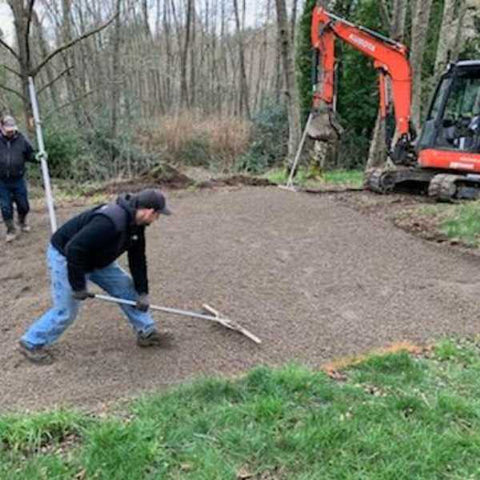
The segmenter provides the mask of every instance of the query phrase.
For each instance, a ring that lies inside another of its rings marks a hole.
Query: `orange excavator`
[[[335,53],[335,40],[340,39],[372,59],[374,67],[379,72],[380,110],[382,121],[386,120],[388,113],[393,105],[397,139],[394,144],[388,140],[388,155],[395,168],[374,169],[366,174],[365,187],[381,194],[396,190],[413,190],[423,192],[436,199],[446,201],[458,198],[480,198],[480,61],[461,61],[450,65],[437,85],[422,131],[417,139],[411,124],[411,102],[412,78],[407,47],[364,27],[355,25],[317,5],[313,10],[311,34],[312,45],[316,55],[315,82],[312,119],[308,132],[313,139],[326,140],[322,123],[327,111],[331,124],[335,127],[336,84],[335,79],[336,62]],[[392,105],[388,104],[387,77],[391,86]]]

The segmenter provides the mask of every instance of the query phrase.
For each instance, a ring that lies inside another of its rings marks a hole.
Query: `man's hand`
[[[42,160],[43,159],[47,160],[48,158],[47,152],[43,151],[44,152],[39,152],[35,154],[33,158],[35,162],[40,164]]]
[[[81,301],[85,300],[88,298],[94,298],[95,296],[95,294],[88,291],[89,290],[84,289],[84,290],[75,291],[74,290],[72,295],[74,299]]]
[[[136,309],[143,312],[147,312],[149,308],[150,304],[149,297],[147,294],[141,294],[138,298],[136,304]]]

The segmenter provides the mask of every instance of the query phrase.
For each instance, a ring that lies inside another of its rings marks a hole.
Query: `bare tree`
[[[117,124],[118,106],[120,95],[121,82],[120,81],[120,54],[121,32],[121,20],[120,16],[121,0],[116,0],[116,15],[113,38],[112,71],[111,105],[111,126],[110,137],[112,142],[111,153],[111,157],[112,161],[115,160],[115,150],[113,147],[113,142],[117,136]]]
[[[456,9],[456,3],[457,5],[459,0],[445,0],[439,37],[435,62],[434,79],[436,80],[444,69],[451,58],[453,43],[456,39],[456,29],[454,25],[455,13],[462,9]]]
[[[238,53],[239,57],[240,77],[240,113],[246,112],[245,113],[248,118],[250,118],[249,96],[245,63],[245,57],[243,37],[242,31],[240,23],[240,15],[238,5],[238,0],[233,0],[235,19],[237,38],[238,36]]]
[[[187,0],[187,10],[185,26],[185,37],[181,60],[181,100],[182,106],[189,107],[189,100],[187,80],[187,72],[188,54],[190,50],[190,41],[192,18],[193,16],[194,0]]]
[[[101,25],[61,45],[34,64],[30,40],[30,36],[35,0],[7,0],[13,14],[18,51],[11,47],[4,41],[0,39],[0,45],[9,52],[14,57],[18,64],[18,70],[11,69],[20,78],[21,84],[21,91],[13,89],[4,85],[0,85],[0,88],[11,91],[21,98],[23,103],[26,123],[28,127],[31,124],[30,120],[32,113],[28,92],[28,77],[35,78],[42,69],[55,57],[60,53],[65,51],[77,43],[99,32],[108,26],[113,20],[113,18]]]
[[[411,50],[410,61],[413,73],[412,111],[412,121],[418,132],[420,127],[422,88],[422,68],[424,52],[431,10],[432,0],[417,0],[412,20],[411,35]]]
[[[392,7],[391,13],[389,12],[387,2],[384,0],[382,2],[382,17],[385,27],[389,30],[391,38],[395,39],[396,41],[403,42],[405,33],[405,23],[408,6],[408,0],[394,0]],[[378,110],[377,116],[373,133],[369,148],[369,152],[365,170],[369,170],[383,165],[387,157],[386,130],[385,120],[382,120],[380,109]],[[391,99],[391,90],[387,87],[386,98]],[[387,80],[387,86],[390,86]],[[390,115],[392,112],[388,112]]]
[[[277,20],[279,35],[280,47],[285,85],[285,97],[288,113],[289,132],[288,151],[288,163],[291,164],[295,155],[297,147],[299,143],[301,134],[300,119],[300,110],[295,73],[293,53],[291,42],[291,34],[289,30],[285,0],[276,0]]]

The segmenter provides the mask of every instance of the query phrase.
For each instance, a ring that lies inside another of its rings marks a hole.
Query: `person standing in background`
[[[30,209],[29,204],[27,186],[25,179],[25,163],[34,161],[34,152],[30,143],[23,134],[18,131],[17,125],[15,119],[11,116],[4,116],[0,124],[0,205],[2,217],[6,227],[6,242],[10,242],[16,239],[17,233],[14,221],[14,204],[16,205],[19,227],[22,232],[27,232],[31,230],[26,221],[27,215]]]

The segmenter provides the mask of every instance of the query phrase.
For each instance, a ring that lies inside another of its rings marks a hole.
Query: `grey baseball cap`
[[[132,203],[135,208],[151,208],[160,213],[166,215],[170,215],[173,213],[166,207],[166,201],[165,197],[161,191],[157,189],[146,189],[134,195],[133,194]]]
[[[15,120],[14,117],[7,115],[3,117],[2,121],[2,125],[4,129],[9,130],[17,130],[17,125]]]

